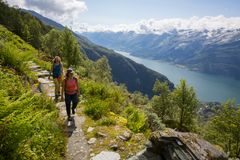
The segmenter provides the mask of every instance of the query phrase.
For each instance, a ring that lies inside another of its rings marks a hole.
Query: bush
[[[29,88],[20,83],[21,82],[21,78],[8,72],[3,73],[0,69],[0,129],[0,159],[61,159],[62,155],[65,151],[65,138],[62,125],[59,123],[58,112],[53,102],[49,100],[45,97],[32,94]]]
[[[84,110],[85,115],[86,114],[92,118],[96,120],[100,119],[101,118],[107,114],[110,110],[109,108],[109,104],[106,102],[101,100],[95,99],[90,100],[92,101],[87,102],[86,106]]]
[[[148,121],[148,127],[153,131],[159,130],[163,130],[165,127],[165,126],[160,119],[156,113],[147,111],[145,112],[148,118],[147,117]]]
[[[23,73],[25,73],[25,70],[27,70],[26,65],[23,63],[25,59],[28,59],[27,55],[26,55],[22,53],[12,45],[8,43],[6,43],[3,45],[5,46],[0,48],[0,59],[3,65],[9,66]]]
[[[119,113],[123,110],[122,106],[124,106],[123,104],[125,101],[125,97],[122,91],[119,87],[114,86],[110,84],[106,85],[108,84],[99,83],[91,81],[84,81],[86,82],[81,81],[80,84],[80,90],[83,95],[86,99],[93,99],[101,101],[107,104],[108,104],[108,111],[111,111],[115,113]]]
[[[101,118],[98,122],[98,125],[108,126],[112,125],[116,125],[116,121],[113,119],[106,117]]]
[[[134,132],[141,132],[145,131],[147,126],[146,127],[147,118],[143,111],[140,110],[133,106],[128,106],[125,110],[124,112],[127,119],[127,127]]]

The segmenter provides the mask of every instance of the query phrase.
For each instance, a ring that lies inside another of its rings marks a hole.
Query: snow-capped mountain
[[[181,29],[173,28],[161,33],[158,30],[158,33],[136,33],[135,31],[121,32],[108,31],[96,32],[87,32],[81,33],[96,43],[113,49],[126,51],[131,53],[132,55],[159,60],[164,60],[187,66],[191,69],[203,72],[231,76],[240,79],[240,28],[223,28],[219,27],[216,29],[213,28],[209,29]]]

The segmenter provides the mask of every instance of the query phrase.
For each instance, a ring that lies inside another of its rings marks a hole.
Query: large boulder
[[[160,160],[164,159],[173,160],[189,160],[187,159],[196,160],[227,160],[227,155],[222,151],[217,148],[213,145],[199,137],[197,134],[184,132],[178,132],[172,129],[167,129],[164,131],[159,131],[152,133],[149,144],[145,150],[139,153],[135,156],[129,159],[130,160]]]

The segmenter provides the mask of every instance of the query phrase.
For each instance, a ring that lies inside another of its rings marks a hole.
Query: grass
[[[9,31],[4,27],[0,24],[0,64],[13,68],[20,73],[25,75],[30,78],[35,79],[36,79],[32,71],[28,69],[27,62],[31,60],[40,66],[45,69],[50,70],[51,64],[41,59],[43,55],[30,45],[25,42],[18,36]]]
[[[0,25],[0,65],[1,63],[0,72],[0,110],[0,159],[56,159],[56,160],[64,158],[65,152],[66,137],[63,131],[64,129],[63,122],[59,116],[57,108],[53,102],[43,95],[38,95],[31,92],[30,84],[26,81],[24,77],[36,79],[36,76],[28,69],[27,62],[31,60],[41,66],[42,68],[49,69],[50,63],[40,59],[42,55],[39,54],[38,51],[8,30]]]

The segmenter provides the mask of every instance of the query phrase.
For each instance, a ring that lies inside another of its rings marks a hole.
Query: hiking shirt
[[[61,64],[54,64],[53,67],[53,78],[59,78],[61,76],[62,72],[62,68]]]
[[[77,84],[77,79],[75,78],[71,78],[73,79],[65,79],[65,93],[71,95],[75,94],[75,92],[76,94],[78,89]]]

